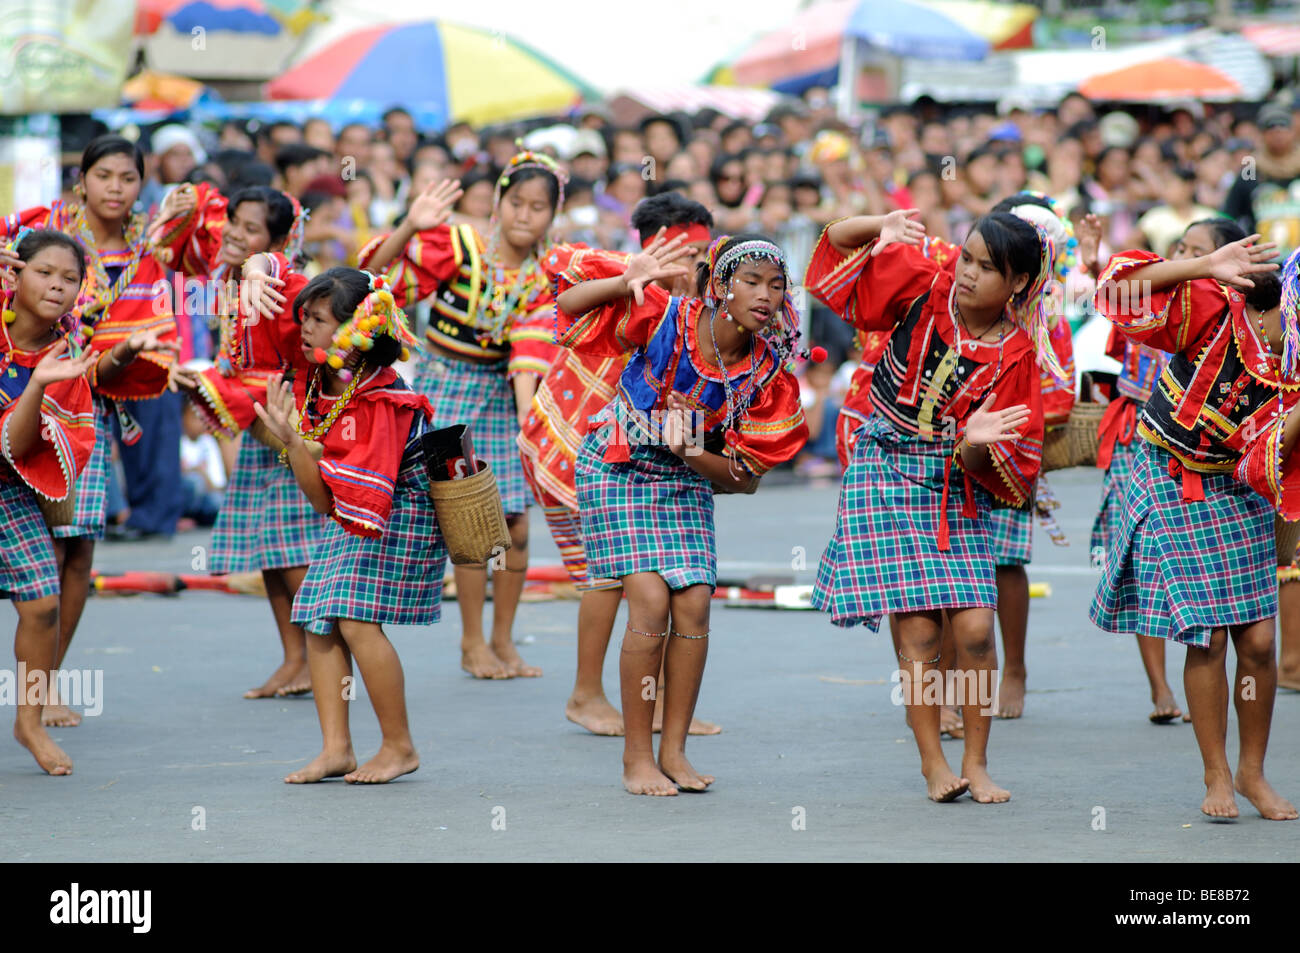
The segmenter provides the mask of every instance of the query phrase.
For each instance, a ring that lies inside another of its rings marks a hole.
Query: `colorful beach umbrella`
[[[266,86],[269,98],[296,100],[338,98],[436,107],[449,122],[463,120],[479,125],[566,110],[585,97],[595,98],[598,92],[564,68],[512,37],[443,21],[422,21],[370,27],[348,34],[301,61]]]
[[[281,23],[263,0],[138,0],[135,29],[136,35],[152,35],[165,22],[181,33],[190,33],[197,28],[206,30],[261,34],[272,36],[281,32]]]
[[[837,81],[844,38],[855,38],[872,49],[896,56],[937,60],[966,61],[983,59],[993,44],[988,39],[930,3],[917,0],[833,0],[804,10],[780,29],[763,36],[728,66],[711,73],[713,82],[734,82],[739,85],[768,86],[782,92],[799,93],[812,86],[831,86]]]
[[[1169,57],[1151,60],[1091,77],[1079,85],[1079,92],[1090,99],[1133,102],[1163,102],[1192,99],[1207,100],[1232,100],[1242,97],[1242,88],[1238,82],[1212,66],[1189,60]]]

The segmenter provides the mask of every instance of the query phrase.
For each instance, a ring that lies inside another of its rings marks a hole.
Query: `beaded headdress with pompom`
[[[419,342],[407,326],[404,313],[396,304],[386,279],[382,276],[369,275],[370,291],[354,311],[352,318],[340,326],[336,332],[329,351],[317,347],[313,355],[318,363],[327,365],[338,373],[338,377],[346,383],[352,380],[354,368],[364,359],[364,353],[371,350],[379,336],[392,336],[401,346],[399,360],[409,360],[411,351],[419,348]]]

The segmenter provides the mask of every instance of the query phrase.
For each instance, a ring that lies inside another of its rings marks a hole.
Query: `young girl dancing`
[[[1274,623],[1277,607],[1273,510],[1288,518],[1300,517],[1300,472],[1291,451],[1300,435],[1300,419],[1294,412],[1300,392],[1300,254],[1291,256],[1278,282],[1273,244],[1257,244],[1258,234],[1189,260],[1167,261],[1141,250],[1116,254],[1102,273],[1096,306],[1130,339],[1172,354],[1136,424],[1140,443],[1124,496],[1124,511],[1116,531],[1108,535],[1104,569],[1090,615],[1103,631],[1177,640],[1187,646],[1183,684],[1203,762],[1206,793],[1201,810],[1211,817],[1237,817],[1234,787],[1267,819],[1296,819],[1296,809],[1270,786],[1263,773],[1276,686]],[[1239,723],[1239,757],[1235,778],[1226,755],[1227,703],[1226,648],[1231,638],[1238,660],[1232,692]]]
[[[986,759],[992,687],[987,684],[997,666],[992,616],[997,600],[988,515],[993,498],[1006,505],[1024,506],[1039,471],[1043,430],[1039,364],[1059,374],[1051,347],[1043,298],[1055,250],[1048,236],[1014,215],[995,212],[976,221],[953,271],[945,270],[914,247],[922,241],[922,226],[899,215],[882,229],[878,219],[856,217],[829,225],[816,247],[805,282],[811,292],[861,330],[890,330],[889,344],[871,380],[873,414],[861,430],[841,494],[836,532],[820,563],[812,601],[842,627],[864,622],[875,631],[883,615],[892,614],[905,686],[920,686],[939,661],[943,609],[952,625],[958,671],[971,675],[977,683],[962,701],[965,743],[961,777],[952,772],[940,747],[939,710],[916,690],[905,693],[930,798],[950,802],[968,790],[979,803],[1005,802],[1011,795],[989,778]]]
[[[1098,467],[1104,470],[1100,508],[1093,524],[1090,546],[1098,558],[1105,554],[1109,538],[1118,532],[1124,509],[1124,497],[1140,445],[1136,437],[1138,412],[1150,397],[1170,355],[1133,340],[1112,325],[1105,352],[1122,365],[1116,381],[1114,397],[1108,405],[1099,428]],[[1165,640],[1140,636],[1135,636],[1150,688],[1153,707],[1148,719],[1155,724],[1166,724],[1180,718],[1189,723],[1190,715],[1182,712],[1166,676]],[[1191,224],[1170,252],[1170,260],[1185,260],[1206,256],[1229,242],[1244,240],[1246,233],[1234,222],[1226,218],[1204,220]],[[1101,226],[1094,222],[1080,226],[1080,258],[1094,275],[1099,274],[1097,255]],[[1288,588],[1281,585],[1280,596]]]
[[[229,200],[205,184],[175,189],[164,202],[152,232],[158,255],[186,274],[209,278],[220,320],[220,346],[214,367],[197,374],[174,368],[173,385],[190,393],[193,407],[208,430],[223,440],[235,440],[256,421],[252,403],[265,400],[267,378],[288,369],[301,352],[300,327],[293,317],[293,302],[308,280],[293,269],[301,248],[304,216],[297,200],[267,187],[244,188]],[[324,524],[272,449],[247,435],[240,440],[235,468],[215,525],[208,568],[213,573],[261,572],[281,643],[283,662],[261,686],[244,692],[247,699],[300,694],[311,689],[303,630],[290,622],[292,603]]]
[[[588,575],[574,477],[578,450],[589,428],[589,421],[613,399],[627,356],[609,357],[564,348],[541,383],[527,415],[522,421],[518,442],[527,481],[545,517],[565,565],[581,594],[578,618],[578,656],[574,687],[565,707],[566,718],[598,735],[623,735],[622,715],[606,699],[603,686],[603,664],[624,590],[617,579],[593,579]],[[710,244],[711,215],[705,207],[673,191],[642,200],[631,216],[645,248],[658,237],[667,242],[679,237],[690,253],[681,261],[691,272],[658,285],[671,294],[691,296],[695,291],[694,271]],[[574,253],[580,254],[585,275],[617,276],[625,272],[628,256],[565,245],[555,247],[543,257],[543,266],[553,277],[571,266]],[[688,729],[693,734],[717,734],[721,727],[695,718]],[[657,704],[654,719],[656,732],[662,727],[662,706]],[[603,272],[600,258],[608,256]]]
[[[578,256],[557,279],[557,341],[588,353],[613,357],[632,352],[614,398],[582,443],[576,465],[576,489],[590,574],[621,580],[629,602],[629,619],[619,664],[625,734],[623,784],[632,794],[675,795],[678,789],[703,791],[715,778],[695,771],[683,751],[704,670],[712,589],[717,584],[712,491],[754,492],[764,472],[794,457],[808,439],[795,379],[784,367],[797,345],[799,321],[791,297],[784,253],[759,234],[715,239],[697,276],[696,298],[673,297],[650,282],[671,280],[687,272],[676,262],[689,252],[680,236],[671,242],[655,239],[616,276],[589,275]],[[663,661],[663,728],[657,764],[652,742],[653,689]]]
[[[421,360],[412,386],[433,402],[436,428],[468,424],[477,454],[490,464],[499,487],[511,537],[511,547],[504,555],[504,566],[493,565],[493,619],[490,645],[484,642],[482,619],[486,594],[487,566],[454,566],[457,600],[462,620],[462,667],[477,678],[540,677],[541,669],[526,665],[513,645],[512,626],[527,572],[527,490],[516,443],[520,419],[526,415],[539,380],[545,375],[554,352],[550,319],[553,302],[549,279],[540,263],[548,230],[563,199],[564,174],[549,157],[523,151],[512,158],[497,181],[492,214],[493,227],[486,243],[470,225],[444,225],[460,190],[454,181],[433,185],[414,202],[398,231],[375,240],[360,254],[360,266],[378,274],[385,269],[398,305],[406,308],[427,299],[432,306],[427,353]]]
[[[19,211],[0,220],[0,237],[12,239],[22,227],[57,229],[77,239],[86,252],[87,273],[73,310],[77,343],[99,355],[89,377],[96,400],[96,441],[93,453],[78,482],[73,522],[53,529],[61,585],[59,650],[56,664],[61,666],[81,617],[89,591],[95,540],[104,537],[112,413],[117,413],[126,451],[149,449],[138,441],[161,439],[159,434],[146,435],[122,403],[156,397],[164,392],[178,346],[167,272],[154,256],[144,235],[145,219],[131,211],[143,183],[144,158],[137,145],[119,136],[105,135],[91,141],[82,155],[75,201]],[[170,485],[179,481],[179,448],[173,461],[164,454],[150,477],[150,486]],[[80,715],[57,703],[52,692],[43,723],[72,728],[80,723]]]
[[[287,447],[282,454],[315,510],[330,517],[293,606],[292,621],[307,628],[312,688],[323,735],[323,751],[304,768],[286,777],[288,783],[306,783],[337,776],[354,783],[383,783],[417,770],[419,763],[407,722],[402,666],[382,624],[424,625],[438,622],[446,551],[430,498],[420,441],[432,412],[427,399],[410,390],[390,365],[416,344],[382,279],[350,268],[333,268],[312,280],[297,297],[294,312],[302,324],[299,368],[292,386],[277,374],[268,381],[267,406],[255,405],[256,414]],[[382,744],[376,755],[358,769],[348,726],[353,656],[363,678],[382,731]],[[319,463],[309,443],[322,446]]]
[[[98,357],[94,351],[70,354],[74,307],[85,272],[85,252],[75,241],[56,231],[25,229],[7,260],[22,263],[0,303],[4,315],[0,327],[0,423],[0,502],[5,517],[0,522],[0,597],[12,599],[19,618],[14,644],[18,670],[15,738],[30,751],[42,769],[53,776],[72,773],[72,761],[48,735],[42,723],[42,710],[59,667],[60,579],[53,542],[37,500],[65,501],[96,444],[93,398],[85,377]]]

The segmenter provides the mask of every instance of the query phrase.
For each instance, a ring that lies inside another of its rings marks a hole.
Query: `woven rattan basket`
[[[1290,566],[1297,556],[1297,547],[1300,543],[1300,521],[1286,521],[1279,516],[1275,515],[1276,558],[1279,567]]]
[[[1072,466],[1070,454],[1068,434],[1068,427],[1063,425],[1049,429],[1046,433],[1043,441],[1041,471],[1048,472],[1063,469]]]
[[[73,525],[76,506],[76,487],[73,483],[65,499],[56,501],[48,499],[40,494],[36,494],[38,505],[48,527],[55,527]]]
[[[1094,466],[1097,461],[1099,445],[1099,427],[1107,405],[1099,403],[1081,402],[1075,404],[1065,429],[1069,448],[1070,466]]]
[[[480,461],[480,470],[474,476],[462,479],[430,481],[429,491],[451,562],[457,565],[486,563],[494,556],[510,548],[510,538],[500,495],[494,475],[485,461]]]

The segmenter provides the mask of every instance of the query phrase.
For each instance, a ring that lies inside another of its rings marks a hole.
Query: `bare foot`
[[[946,764],[940,764],[928,771],[923,767],[922,772],[926,779],[927,785],[927,793],[931,800],[942,803],[952,802],[966,792],[970,785],[969,779],[957,777]]]
[[[289,685],[301,669],[305,667],[305,660],[285,660],[266,681],[262,686],[246,691],[242,697],[248,699],[269,698],[276,697],[285,686]]]
[[[305,659],[300,668],[276,693],[278,697],[295,696],[309,694],[312,690],[309,667]]]
[[[323,751],[303,768],[286,776],[285,783],[296,784],[315,783],[325,778],[340,777],[356,769],[356,762],[354,752],[350,749],[342,752]]]
[[[1157,724],[1164,724],[1184,716],[1171,690],[1167,688],[1158,693],[1153,693],[1154,711],[1148,716],[1151,722]]]
[[[350,783],[375,784],[386,783],[406,774],[412,773],[419,768],[419,760],[416,751],[409,746],[404,750],[390,747],[384,744],[375,756],[359,768],[344,775],[344,780]]]
[[[1019,718],[1023,715],[1025,696],[1025,676],[1004,673],[1001,682],[998,693],[998,717],[1005,719]]]
[[[945,734],[954,739],[964,739],[964,724],[960,713],[955,706],[944,705],[941,709],[940,723],[939,728],[941,736]]]
[[[1262,775],[1246,776],[1239,769],[1236,781],[1236,790],[1248,799],[1264,818],[1271,820],[1295,820],[1300,815],[1292,804],[1276,792]]]
[[[1226,778],[1207,784],[1207,793],[1201,807],[1202,812],[1210,817],[1221,818],[1236,818],[1239,814],[1235,801],[1232,782],[1230,778]]]
[[[42,725],[30,729],[16,722],[14,729],[14,738],[31,752],[42,769],[52,776],[63,776],[72,774],[72,760],[49,736]]]
[[[1001,803],[1009,801],[1012,793],[995,784],[984,767],[980,765],[968,764],[963,762],[963,774],[970,779],[970,793],[976,802],[985,804],[992,803]]]
[[[688,735],[696,735],[700,736],[721,734],[722,726],[693,717],[688,728]],[[662,733],[662,714],[657,706],[652,723],[652,733]]]
[[[684,790],[695,792],[703,791],[716,780],[713,776],[701,774],[695,771],[683,754],[671,754],[665,755],[661,750],[660,755],[659,766],[663,773]]]
[[[476,641],[467,646],[462,642],[462,669],[476,678],[485,679],[505,679],[510,677],[505,666],[492,650],[484,643]]]
[[[636,795],[667,796],[676,796],[679,792],[672,780],[663,773],[653,761],[648,760],[630,765],[624,763],[623,782],[628,793]]]
[[[1192,723],[1192,716],[1189,710],[1182,715],[1182,721],[1185,723]]]
[[[78,727],[83,719],[81,715],[60,704],[47,704],[42,711],[42,725],[46,727]]]
[[[505,667],[508,677],[523,677],[530,678],[541,677],[543,673],[540,667],[528,665],[524,662],[511,642],[499,642],[494,640],[491,647],[492,651]]]
[[[594,734],[604,736],[624,736],[624,725],[622,715],[604,696],[600,696],[577,701],[572,695],[566,703],[565,710],[566,718]]]

